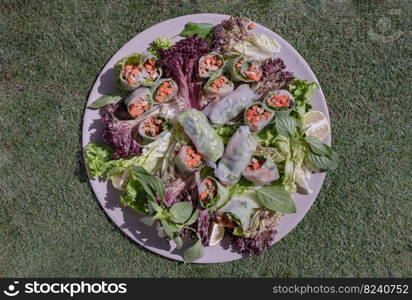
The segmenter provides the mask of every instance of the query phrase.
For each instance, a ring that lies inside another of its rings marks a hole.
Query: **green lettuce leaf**
[[[308,82],[307,80],[295,79],[288,87],[289,90],[293,95],[295,99],[295,105],[294,109],[297,113],[297,117],[300,122],[302,122],[304,114],[312,108],[312,97],[314,92],[319,86],[314,82]]]
[[[264,34],[253,34],[255,35],[250,35],[247,39],[240,42],[234,45],[232,49],[233,52],[249,57],[252,57],[256,59],[261,60],[273,57],[276,53],[280,52],[281,46],[275,39],[270,38]]]

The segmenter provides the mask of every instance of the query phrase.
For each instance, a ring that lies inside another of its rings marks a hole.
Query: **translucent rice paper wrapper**
[[[199,68],[199,77],[204,78],[208,78],[219,72],[221,72],[225,66],[226,63],[221,55],[215,52],[213,52],[200,57],[198,64],[199,64],[198,70]],[[203,73],[200,71],[201,67],[201,65],[203,65],[206,58],[212,55],[216,55],[217,56],[221,59],[223,63],[221,67],[220,67],[216,70]]]
[[[151,78],[144,83],[145,86],[152,86],[157,82],[159,81],[163,74],[163,71],[159,63],[159,59],[154,55],[149,53],[146,53],[143,60],[142,61],[142,66],[144,66],[147,61],[151,59],[157,60],[156,61],[156,67],[158,71],[158,75],[156,79],[155,80],[151,79]]]
[[[240,126],[236,132],[229,141],[224,154],[219,163],[215,173],[216,177],[225,185],[231,185],[236,183],[240,178],[243,171],[249,164],[250,160],[258,145],[258,140],[250,131],[249,126]]]
[[[197,150],[203,157],[208,165],[215,168],[215,162],[223,155],[224,151],[224,146],[222,138],[218,136],[214,129],[210,124],[205,115],[201,112],[195,109],[191,109],[186,111],[179,115],[178,119],[179,123],[183,126],[185,132],[189,137],[195,146]]]
[[[199,169],[200,165],[198,167],[192,168],[194,167],[189,167],[185,164],[186,156],[186,148],[189,146],[185,145],[183,146],[182,146],[178,152],[178,153],[175,158],[175,163],[177,168],[180,173],[190,173],[194,172]]]
[[[278,169],[275,163],[269,158],[268,158],[263,165],[259,169],[255,170],[248,170],[246,167],[242,173],[242,174],[246,179],[252,182],[256,185],[260,186],[264,185],[268,185],[279,178],[279,174]]]
[[[198,189],[199,195],[206,190],[206,188],[204,182],[207,179],[211,179],[216,185],[218,191],[214,198],[213,196],[212,201],[205,203],[201,200],[199,198],[199,201],[204,208],[217,208],[221,207],[226,203],[228,199],[229,193],[228,189],[219,183],[215,178],[208,176],[198,183]]]
[[[243,110],[254,102],[254,101],[260,97],[246,84],[242,84],[229,94],[217,101],[212,102],[206,107],[201,111],[210,119],[213,124],[222,125],[227,124],[231,120],[238,116]]]
[[[239,56],[229,61],[226,65],[226,69],[229,73],[231,77],[232,80],[236,82],[248,82],[246,83],[257,82],[254,80],[245,78],[236,68],[236,64],[237,64],[239,60],[243,59],[244,62],[254,63],[258,65],[260,69],[260,64],[257,60],[253,59],[247,59],[249,58],[243,56]]]
[[[217,90],[212,89],[211,86],[214,81],[220,77],[223,76],[222,73],[218,73],[211,77],[207,82],[204,87],[206,97],[214,101],[222,98],[229,94],[234,90],[234,86],[233,82],[229,80],[229,85],[216,91]]]
[[[142,66],[142,62],[144,58],[144,54],[136,53],[129,56],[127,56],[118,61],[115,66],[115,70],[117,74],[118,80],[116,86],[119,89],[125,91],[132,91],[139,87],[143,85],[146,80],[150,77],[149,73],[145,72],[146,71],[141,72],[140,76],[137,80],[136,84],[132,85],[131,85],[123,78],[122,73],[123,70],[126,65],[137,65]]]
[[[246,108],[244,115],[244,123],[249,126],[250,130],[257,133],[258,132],[259,132],[267,126],[273,119],[275,115],[275,114],[272,110],[268,109],[264,103],[254,103]],[[270,113],[272,115],[266,120],[261,120],[252,124],[248,122],[247,115],[246,115],[249,108],[250,108],[256,105],[261,106],[264,110],[265,111]]]
[[[269,109],[273,111],[288,111],[292,109],[295,105],[295,101],[293,96],[289,91],[282,89],[280,90],[278,90],[270,92],[268,94],[264,99],[264,101],[263,101],[267,107]],[[269,104],[268,101],[273,95],[287,95],[290,99],[290,103],[289,107],[282,108],[280,107],[276,107]]]
[[[158,80],[152,87],[150,93],[150,98],[153,104],[161,104],[168,103],[175,99],[175,98],[178,93],[178,85],[173,79],[169,78],[164,78],[166,79]],[[170,82],[173,87],[175,88],[175,92],[172,93],[174,94],[169,95],[167,100],[163,102],[158,102],[155,98],[156,93],[159,87],[166,81]]]
[[[129,110],[129,108],[130,104],[131,104],[143,97],[145,97],[149,103],[149,110],[145,112],[140,116],[142,116],[148,112],[152,107],[152,105],[150,99],[150,89],[145,87],[142,87],[135,90],[131,93],[124,99],[124,103],[126,104],[128,112]]]
[[[169,125],[165,117],[159,114],[154,114],[156,115],[149,115],[139,124],[138,131],[139,135],[145,140],[151,142],[149,141],[154,141],[165,135],[168,131],[169,133]],[[163,126],[163,131],[159,134],[156,136],[150,136],[146,134],[144,127],[146,122],[148,122],[152,117],[161,119],[164,121]]]
[[[217,211],[221,213],[227,214],[242,227],[243,230],[245,231],[249,228],[252,215],[254,215],[255,211],[261,207],[260,203],[256,198],[256,191],[250,191],[240,196],[236,196],[232,198],[222,207]]]

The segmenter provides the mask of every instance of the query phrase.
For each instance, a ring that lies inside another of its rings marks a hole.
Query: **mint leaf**
[[[181,249],[183,245],[183,241],[181,237],[178,234],[173,240],[175,243],[177,247],[177,249]]]
[[[267,186],[256,189],[257,196],[261,203],[268,209],[272,211],[284,213],[296,213],[296,208],[292,198],[289,193],[285,191],[282,187],[276,186]]]
[[[197,208],[193,213],[191,217],[185,222],[185,225],[191,225],[196,222],[199,216],[200,212],[199,208],[198,210]]]
[[[163,220],[161,220],[162,227],[163,227],[165,231],[169,238],[173,240],[174,239],[174,235],[175,231],[173,227],[167,222]]]
[[[170,212],[169,210],[171,220],[176,223],[183,223],[188,220],[191,215],[193,210],[193,205],[189,202],[178,202],[180,203],[176,203],[170,208]]]
[[[305,139],[309,147],[310,151],[314,153],[315,154],[323,156],[324,155],[329,155],[330,153],[328,147],[317,138],[312,136],[306,136]]]
[[[297,124],[296,119],[284,113],[276,113],[275,117],[276,123],[275,122],[276,129],[279,134],[283,136],[293,136],[296,132],[297,128]]]
[[[103,95],[100,97],[94,102],[87,107],[92,108],[94,108],[95,109],[103,107],[110,104],[118,102],[118,101],[123,97],[117,94],[106,94],[108,95]]]
[[[196,243],[185,251],[183,255],[184,261],[186,263],[191,263],[202,257],[204,252],[204,248],[201,242],[200,237],[198,234],[198,239]]]
[[[213,24],[205,23],[198,23],[190,22],[185,25],[184,29],[179,35],[179,36],[187,38],[197,34],[199,37],[206,38],[214,26]]]
[[[315,167],[321,170],[329,170],[336,169],[338,166],[339,160],[338,156],[334,150],[327,146],[329,153],[328,155],[318,155],[312,152],[308,152],[306,157],[309,161],[315,165]]]

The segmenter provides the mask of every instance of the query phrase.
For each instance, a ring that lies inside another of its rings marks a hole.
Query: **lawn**
[[[412,62],[411,1],[324,0],[256,1],[225,0],[213,1],[56,1],[2,0],[0,6],[0,276],[156,277],[283,277],[412,276],[411,136],[411,70]],[[110,56],[136,34],[157,23],[177,16],[205,12],[244,15],[280,34],[303,55],[318,78],[325,94],[331,115],[333,145],[341,157],[340,168],[328,174],[318,199],[303,221],[285,238],[262,256],[247,258],[230,263],[210,265],[186,265],[157,256],[133,243],[113,225],[100,207],[88,182],[81,151],[81,126],[86,100],[95,79]]]

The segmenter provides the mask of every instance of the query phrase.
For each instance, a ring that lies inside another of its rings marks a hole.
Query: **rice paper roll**
[[[258,144],[258,140],[251,132],[249,126],[240,126],[236,132],[231,138],[228,143],[224,154],[219,163],[215,173],[216,177],[225,185],[230,185],[235,184],[239,180],[244,169],[248,166],[252,156],[256,149]]]
[[[224,68],[225,64],[225,62],[223,58],[220,54],[212,52],[201,57],[200,57],[198,65],[199,72],[199,76],[202,78],[206,78],[210,77]]]
[[[257,60],[251,59],[241,56],[238,57],[233,59],[229,61],[227,65],[227,69],[229,72],[233,81],[244,82],[250,83],[257,82],[262,78],[263,72],[261,65]]]
[[[131,91],[145,84],[150,79],[150,75],[145,69],[142,65],[144,58],[143,54],[135,53],[120,60],[115,64],[115,69],[118,79],[117,87],[124,91]]]
[[[264,98],[264,102],[267,106],[270,109],[274,111],[285,111],[289,110],[293,108],[295,104],[295,101],[293,96],[289,91],[285,90],[276,90],[278,91],[273,91],[268,93],[268,95]]]
[[[208,176],[201,181],[198,185],[199,201],[203,208],[218,208],[224,205],[228,199],[229,193],[228,189],[219,183],[214,177]]]
[[[215,163],[223,154],[224,150],[224,146],[222,138],[218,136],[214,129],[210,124],[205,115],[201,112],[195,109],[191,109],[184,112],[177,118],[179,122],[182,126],[185,132],[191,140],[195,146],[197,150],[203,157],[210,167],[215,167]]]
[[[247,192],[241,196],[236,196],[232,198],[222,207],[218,209],[218,214],[224,214],[239,225],[244,231],[248,229],[250,225],[251,218],[254,214],[256,210],[260,208],[261,206],[256,198],[256,193],[253,191]]]
[[[196,171],[200,167],[202,162],[202,158],[201,154],[197,152],[197,150],[192,147],[188,145],[183,145],[180,149],[177,155],[176,154],[175,162],[178,169],[180,173],[190,173]]]
[[[217,99],[222,98],[230,93],[234,90],[234,86],[233,82],[231,82],[227,76],[223,75],[219,73],[210,78],[207,82],[204,87],[206,97],[212,99]]]
[[[206,107],[201,111],[210,119],[213,124],[223,125],[226,124],[240,114],[243,110],[254,102],[259,96],[246,84],[242,84],[229,94],[217,101],[212,102]]]
[[[260,103],[255,103],[251,105],[245,110],[244,119],[245,124],[248,125],[252,132],[258,132],[260,131],[264,128],[272,121],[275,114],[274,112],[268,109],[264,103],[258,102]]]
[[[279,174],[278,169],[276,165],[270,158],[256,157],[252,157],[249,165],[243,170],[242,175],[248,180],[254,183],[254,185],[262,186],[263,185],[267,185],[274,181],[279,179]]]
[[[147,140],[152,141],[156,140],[161,137],[169,131],[169,125],[167,121],[163,116],[159,115],[155,115],[153,116],[149,116],[142,121],[139,125],[138,129],[139,135],[143,138]]]
[[[158,81],[155,85],[153,85],[151,92],[151,99],[153,104],[158,104],[170,102],[171,100],[175,98],[178,92],[178,86],[176,82],[174,80],[167,78],[168,79],[163,79]]]
[[[158,80],[162,77],[163,73],[163,72],[158,59],[155,55],[151,54],[147,54],[143,60],[142,65],[144,69],[149,74],[149,78],[145,81],[144,85],[147,86],[151,86]]]
[[[134,118],[140,117],[150,110],[151,106],[150,99],[150,89],[143,87],[142,87],[135,90],[131,93],[124,99],[124,103],[125,103],[130,116]]]

